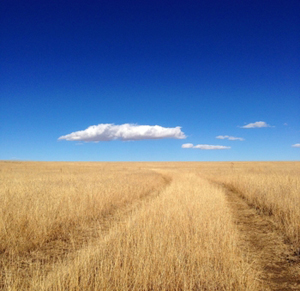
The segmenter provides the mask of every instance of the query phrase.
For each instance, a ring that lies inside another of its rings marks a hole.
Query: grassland
[[[8,162],[2,161],[0,167],[0,290],[250,290],[286,290],[279,283],[269,284],[273,277],[265,275],[268,262],[253,254],[257,249],[250,247],[241,231],[238,210],[232,206],[231,196],[245,203],[245,208],[255,211],[255,217],[263,221],[270,220],[275,230],[282,239],[281,244],[288,245],[291,253],[295,253],[292,269],[284,268],[285,272],[291,273],[286,278],[285,286],[299,287],[295,271],[299,267],[300,195],[300,162],[279,163],[64,163]]]

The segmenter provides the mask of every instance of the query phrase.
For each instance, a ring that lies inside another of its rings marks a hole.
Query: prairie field
[[[117,162],[20,162],[0,161],[0,290],[184,290],[300,290],[300,162]]]

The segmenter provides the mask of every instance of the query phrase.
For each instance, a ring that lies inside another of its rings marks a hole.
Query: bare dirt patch
[[[249,260],[253,261],[253,266],[259,268],[261,271],[260,279],[265,286],[266,290],[300,290],[300,256],[287,241],[285,236],[278,228],[270,216],[265,215],[258,210],[251,206],[237,193],[227,190],[227,196],[228,204],[232,211],[235,222],[240,232],[241,238],[241,247],[245,252],[249,254]]]

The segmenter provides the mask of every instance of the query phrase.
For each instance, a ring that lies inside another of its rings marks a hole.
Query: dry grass
[[[9,290],[250,290],[258,290],[262,288],[258,283],[259,267],[248,264],[246,251],[239,248],[240,236],[227,203],[224,189],[206,180],[214,180],[232,187],[252,203],[264,211],[269,211],[283,225],[289,225],[289,237],[297,244],[299,237],[299,212],[299,175],[299,163],[284,164],[280,163],[166,163],[32,163],[0,162],[0,253],[0,289]]]
[[[122,164],[117,166],[108,164],[78,163],[10,163],[2,162],[0,176],[1,185],[0,194],[0,279],[1,285],[11,288],[12,283],[16,290],[20,290],[26,287],[31,276],[41,268],[50,269],[52,264],[82,247],[93,238],[101,237],[103,230],[109,227],[111,216],[118,211],[150,195],[156,195],[168,184],[168,179],[150,170],[139,170],[134,167],[124,169]]]
[[[174,178],[174,182],[155,199],[146,203],[129,218],[127,222],[116,227],[98,244],[85,249],[79,254],[75,261],[63,263],[40,284],[35,284],[42,290],[258,290],[258,285],[255,279],[257,275],[246,262],[236,244],[238,236],[225,202],[224,192],[192,174],[176,174]]]
[[[300,162],[289,162],[276,163],[232,163],[229,170],[225,171],[218,169],[211,169],[210,174],[210,178],[226,185],[229,188],[239,194],[242,198],[246,199],[248,203],[264,214],[270,216],[287,237],[294,246],[300,250]]]
[[[0,212],[0,235],[1,247],[0,252],[26,252],[40,247],[47,242],[58,239],[69,240],[73,230],[78,227],[82,228],[94,221],[99,221],[123,205],[145,196],[154,191],[159,191],[167,182],[159,175],[148,170],[140,171],[133,169],[123,169],[105,165],[71,164],[53,165],[44,163],[40,165],[33,163],[20,168],[14,168],[10,171],[2,167],[1,176],[2,186],[0,190],[1,207]]]

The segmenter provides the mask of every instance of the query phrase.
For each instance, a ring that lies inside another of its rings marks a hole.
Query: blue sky
[[[300,156],[300,1],[283,1],[190,1],[88,1],[32,1],[3,0],[1,4],[1,38],[0,55],[1,59],[0,154],[0,160],[81,161],[228,161],[299,160]],[[222,139],[216,136],[229,136]]]

